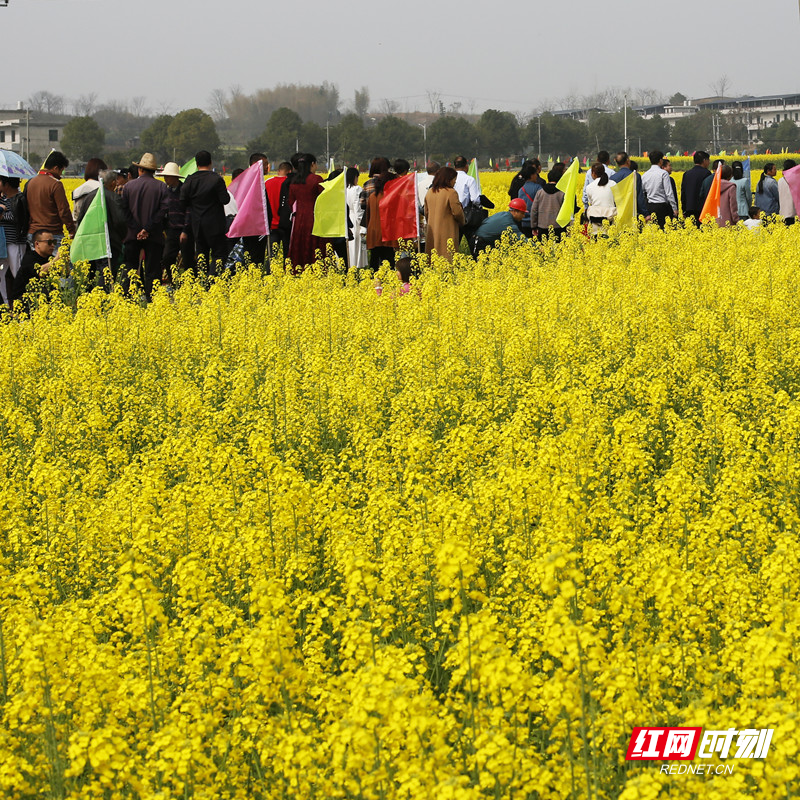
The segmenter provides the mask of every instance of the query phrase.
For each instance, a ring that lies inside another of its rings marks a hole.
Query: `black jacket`
[[[712,174],[708,169],[696,164],[685,173],[682,180],[681,193],[681,205],[684,216],[693,215],[697,217],[702,209],[701,192],[702,184],[706,177]]]
[[[226,224],[224,208],[229,201],[228,191],[223,178],[216,173],[206,170],[202,170],[190,175],[185,181],[181,190],[181,207],[190,212],[191,220],[191,228],[197,240],[201,229],[207,238],[226,234]]]

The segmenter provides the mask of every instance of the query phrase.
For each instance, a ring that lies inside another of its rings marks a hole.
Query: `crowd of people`
[[[74,192],[72,210],[60,179],[69,162],[62,152],[54,151],[21,192],[19,178],[0,177],[0,207],[4,239],[0,239],[0,295],[7,306],[22,298],[29,281],[50,271],[66,230],[73,237],[98,191],[104,192],[110,258],[90,263],[90,279],[103,283],[109,267],[112,277],[126,285],[131,272],[139,273],[148,298],[156,281],[169,283],[176,263],[183,269],[203,268],[210,274],[246,261],[269,268],[270,258],[280,252],[297,272],[330,250],[352,267],[376,270],[385,260],[394,265],[406,285],[413,251],[423,251],[451,260],[464,237],[475,255],[508,234],[521,239],[560,238],[578,214],[588,235],[599,234],[618,214],[612,186],[635,172],[637,216],[665,227],[667,220],[680,217],[697,225],[717,169],[720,173],[717,224],[724,226],[741,222],[757,227],[761,215],[779,215],[790,225],[797,214],[786,178],[776,179],[776,164],[766,164],[754,193],[742,162],[711,161],[708,152],[694,153],[694,166],[683,175],[679,196],[668,159],[658,151],[649,152],[650,168],[641,174],[626,152],[617,153],[612,168],[610,153],[601,150],[585,176],[582,194],[583,210],[576,201],[567,222],[563,213],[565,194],[558,186],[568,166],[557,161],[545,175],[538,159],[526,161],[510,183],[508,211],[487,215],[492,206],[468,172],[469,162],[461,155],[449,166],[430,161],[416,179],[420,235],[413,241],[390,241],[382,235],[388,224],[381,202],[389,182],[409,174],[410,166],[406,159],[373,158],[363,187],[357,167],[346,168],[347,237],[323,238],[314,235],[314,206],[324,184],[342,174],[339,168],[324,179],[317,174],[317,159],[310,153],[297,153],[278,166],[277,174],[264,180],[269,233],[233,239],[227,235],[238,206],[206,150],[195,154],[196,171],[184,178],[177,164],[169,161],[161,170],[149,152],[127,169],[112,171],[100,157],[88,160],[83,183]],[[265,176],[270,166],[266,154],[252,153],[249,166],[263,162]],[[797,165],[787,158],[783,171]]]

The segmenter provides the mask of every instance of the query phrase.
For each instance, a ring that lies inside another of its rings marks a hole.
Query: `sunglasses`
[[[39,242],[48,245],[54,245],[56,244],[56,240],[54,239],[40,239]]]

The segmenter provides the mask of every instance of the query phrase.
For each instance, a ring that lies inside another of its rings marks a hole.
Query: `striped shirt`
[[[0,203],[3,210],[2,217],[0,221],[4,229],[5,237],[7,244],[21,244],[25,242],[25,239],[19,236],[15,217],[13,209],[14,201],[12,198],[8,198],[4,195],[0,195]]]

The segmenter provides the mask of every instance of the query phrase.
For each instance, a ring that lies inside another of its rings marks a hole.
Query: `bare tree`
[[[139,117],[148,116],[149,110],[146,106],[146,96],[134,96],[130,103],[130,110],[133,115]]]
[[[228,96],[224,89],[215,89],[208,95],[208,104],[210,113],[215,122],[223,122],[228,116],[226,107]]]
[[[440,98],[441,100],[441,93],[435,90],[427,89],[426,92],[432,115],[438,113]]]
[[[96,92],[92,92],[87,94],[81,95],[73,103],[73,110],[76,116],[92,116],[97,108],[97,104],[98,96]]]
[[[174,105],[172,99],[167,100],[162,100],[158,102],[157,109],[159,115],[168,115],[172,113],[173,105]]]
[[[394,100],[388,98],[384,98],[381,102],[380,109],[383,114],[390,115],[394,115],[398,110],[398,103]]]
[[[709,85],[716,97],[725,97],[727,91],[729,91],[731,87],[731,80],[727,74],[724,74]]]
[[[49,114],[62,114],[64,111],[64,98],[46,91],[40,91],[28,98],[28,105],[32,110]]]

